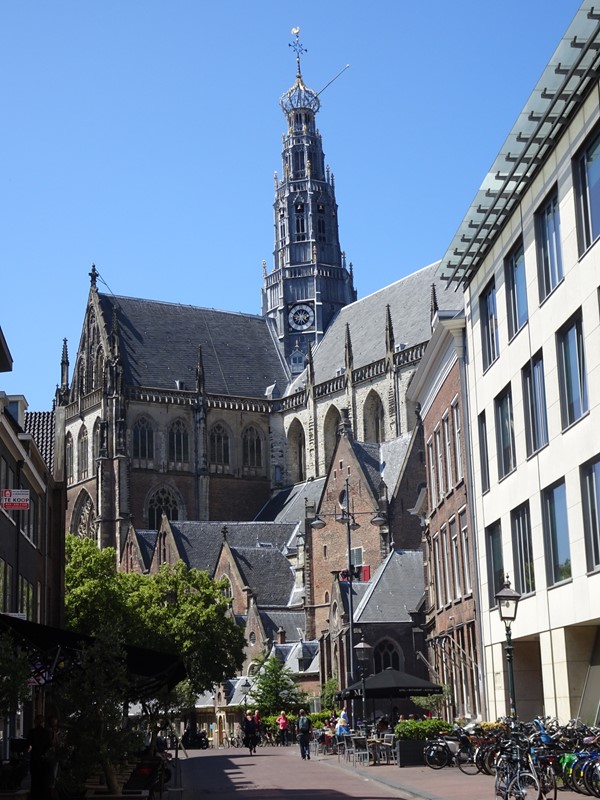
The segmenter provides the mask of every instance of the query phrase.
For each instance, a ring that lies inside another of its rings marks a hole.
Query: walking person
[[[256,753],[258,735],[258,725],[253,716],[251,711],[248,711],[243,725],[244,739],[244,744],[249,750],[250,754]]]
[[[300,747],[300,752],[302,760],[310,760],[310,736],[312,729],[312,723],[310,719],[306,714],[305,709],[300,709],[297,724],[298,739]]]
[[[289,724],[285,711],[281,711],[279,716],[276,721],[278,725],[279,729],[279,743],[282,747],[287,745],[287,735]]]
[[[30,774],[31,778],[30,791],[30,800],[50,800],[53,780],[53,763],[50,757],[50,752],[52,745],[52,734],[49,728],[45,727],[43,715],[36,715],[34,722],[34,726],[27,735],[27,742],[30,759]]]

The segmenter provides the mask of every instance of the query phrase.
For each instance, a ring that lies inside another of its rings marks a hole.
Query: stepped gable
[[[223,529],[226,528],[226,538],[232,548],[241,547],[262,550],[275,550],[280,553],[294,533],[295,525],[279,524],[264,522],[243,522],[171,521],[170,525],[180,556],[188,567],[202,570],[213,576],[223,542]],[[289,567],[289,562],[282,556],[285,560]]]
[[[182,381],[186,390],[195,391],[199,349],[201,346],[205,390],[209,393],[243,397],[264,398],[267,388],[275,383],[286,387],[289,377],[274,336],[271,322],[258,316],[141,299],[99,294],[103,316],[108,325],[113,315],[113,306],[118,309],[119,343],[126,384],[131,386],[175,390],[177,381]]]
[[[145,568],[148,570],[150,567],[155,546],[158,535],[158,531],[152,530],[137,530],[135,531],[138,544]]]
[[[303,639],[306,627],[305,611],[281,610],[279,611],[259,611],[260,616],[266,636],[272,641],[276,641],[276,634],[279,629],[283,629],[286,642],[295,642]]]
[[[249,586],[255,596],[257,605],[261,607],[274,607],[281,606],[286,607],[289,603],[295,583],[294,573],[287,558],[278,550],[274,548],[258,547],[249,548],[232,546],[232,553],[245,584]]]
[[[279,523],[286,522],[302,522],[305,517],[305,507],[306,503],[317,506],[322,494],[325,483],[325,477],[315,479],[284,488],[274,494],[257,515],[256,520],[272,520]]]
[[[345,367],[346,324],[352,343],[353,369],[368,365],[386,356],[385,326],[386,322],[386,306],[389,304],[396,346],[403,344],[409,347],[426,342],[431,338],[430,315],[431,284],[436,285],[439,306],[443,309],[456,306],[456,296],[446,290],[447,284],[435,275],[439,261],[384,288],[341,309],[314,352],[313,356],[315,383],[319,384],[334,377],[338,369]],[[304,375],[293,384],[296,391],[305,380]]]
[[[355,605],[355,622],[360,623],[411,623],[410,612],[418,608],[423,599],[424,589],[423,555],[421,551],[392,550],[373,576],[367,590]]]
[[[53,469],[55,423],[53,411],[44,411],[40,412],[25,412],[24,425],[24,431],[32,436],[41,455],[45,463],[49,470]]]

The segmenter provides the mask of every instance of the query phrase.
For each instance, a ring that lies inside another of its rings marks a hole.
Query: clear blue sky
[[[1,0],[0,5],[0,270],[1,281],[0,322],[14,360],[14,372],[0,375],[0,390],[26,395],[31,410],[50,409],[57,381],[63,338],[68,338],[71,367],[75,361],[93,262],[113,293],[260,314],[261,261],[272,266],[274,171],[281,173],[281,137],[286,122],[277,102],[296,77],[291,28],[299,25],[306,52],[301,63],[306,84],[318,91],[349,62],[351,68],[323,93],[318,121],[326,155],[336,179],[341,244],[353,266],[360,298],[442,257],[492,161],[579,6],[578,0],[445,1],[269,0]]]

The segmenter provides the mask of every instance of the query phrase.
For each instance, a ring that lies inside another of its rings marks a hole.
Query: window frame
[[[580,477],[584,527],[584,535],[586,555],[587,572],[595,572],[600,571],[600,457],[597,457],[580,466]]]
[[[560,232],[560,212],[557,187],[555,187],[535,214],[534,222],[536,242],[539,303],[543,303],[564,279]]]
[[[596,192],[590,192],[590,173],[588,165],[595,162],[600,163],[600,130],[596,129],[586,140],[583,146],[573,160],[574,188],[575,192],[578,251],[580,257],[591,247],[600,235],[600,195],[596,197]],[[594,191],[600,182],[595,182],[593,185]],[[593,151],[593,158],[591,162],[589,156]]]
[[[492,279],[480,296],[480,321],[482,344],[482,360],[484,373],[498,358],[500,351],[499,345],[498,322],[497,303],[495,281]]]
[[[572,566],[568,525],[568,508],[566,496],[566,484],[564,478],[547,487],[541,492],[542,515],[542,522],[544,535],[546,567],[548,587],[559,585],[572,580]],[[564,540],[559,543],[558,538],[561,533],[556,522],[557,511],[562,512],[566,525],[566,543],[568,552],[569,574],[564,576],[556,575],[564,566],[557,561],[558,549],[565,544]],[[556,509],[557,490],[561,490],[562,500],[562,509]]]
[[[494,400],[495,423],[496,433],[498,477],[500,482],[516,469],[517,463],[514,430],[514,419],[511,385],[510,382]]]
[[[538,452],[549,443],[548,423],[543,356],[544,351],[540,350],[534,354],[521,370],[527,458]]]
[[[585,354],[582,315],[580,309],[556,332],[556,345],[560,402],[562,430],[566,430],[587,414],[589,409],[588,387],[585,360]],[[573,332],[575,339],[574,343],[576,348],[574,365],[569,357],[571,347],[568,340]],[[579,411],[574,407],[579,405]]]
[[[462,432],[461,417],[461,407],[457,397],[451,403],[453,426],[454,440],[455,474],[457,483],[462,480],[464,476],[463,461],[461,433]]]
[[[461,540],[462,559],[463,571],[463,580],[464,596],[472,595],[471,564],[471,560],[469,534],[468,518],[466,509],[461,509],[458,514],[458,522],[460,530]]]
[[[485,528],[485,534],[488,574],[489,607],[492,609],[497,607],[496,593],[504,586],[505,575],[504,556],[502,544],[502,532],[501,521],[498,520]]]
[[[482,494],[489,492],[491,484],[490,479],[489,456],[486,413],[484,409],[478,416],[479,448],[481,482]]]
[[[535,561],[533,550],[532,534],[529,501],[522,504],[511,510],[511,529],[513,544],[513,557],[515,577],[515,589],[523,595],[534,594],[536,590],[534,565]]]
[[[528,321],[527,281],[525,261],[525,253],[522,241],[520,241],[512,248],[504,263],[506,288],[507,315],[509,342],[524,328]]]

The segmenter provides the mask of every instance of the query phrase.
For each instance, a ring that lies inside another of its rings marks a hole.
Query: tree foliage
[[[158,573],[150,575],[117,572],[115,551],[110,547],[100,551],[92,541],[68,535],[67,539],[66,594],[65,604],[67,623],[72,628],[91,635],[99,635],[108,628],[123,642],[180,655],[186,665],[192,691],[199,693],[235,673],[243,664],[244,635],[231,613],[230,602],[219,583],[211,579],[206,572],[187,568],[181,560],[175,566],[163,565]]]
[[[259,675],[248,696],[248,701],[259,708],[264,715],[275,714],[282,710],[286,711],[297,710],[308,702],[306,693],[300,690],[293,674],[280,660],[275,657],[267,659]]]
[[[321,707],[325,710],[334,710],[336,707],[335,695],[340,691],[338,677],[330,677],[322,687],[321,694]]]
[[[0,633],[0,716],[7,716],[16,711],[21,701],[25,700],[29,694],[29,688],[26,681],[31,677],[31,666],[28,657],[17,648],[9,633]]]

